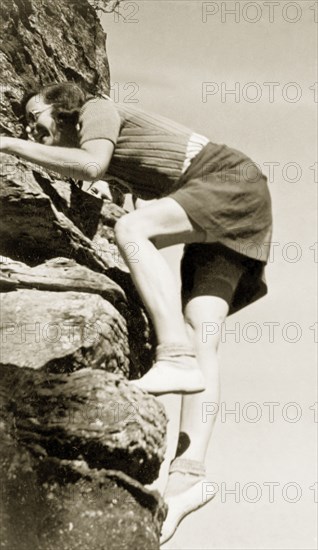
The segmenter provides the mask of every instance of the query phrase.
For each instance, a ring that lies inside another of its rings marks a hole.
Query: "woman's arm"
[[[13,137],[1,136],[0,143],[0,150],[3,152],[16,155],[28,161],[38,164],[44,168],[53,170],[65,177],[71,177],[75,179],[80,179],[88,181],[93,181],[102,177],[106,172],[114,150],[114,145],[109,139],[102,139],[90,140],[82,144],[81,148],[74,148],[46,145]]]

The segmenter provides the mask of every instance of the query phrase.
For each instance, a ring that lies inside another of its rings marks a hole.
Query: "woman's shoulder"
[[[98,95],[94,95],[96,96],[89,96],[84,103],[81,108],[81,112],[83,112],[87,110],[87,109],[92,110],[101,110],[99,109],[110,111],[117,111],[117,110],[113,101],[109,98]]]
[[[118,121],[120,124],[120,114],[118,110],[112,101],[102,97],[96,95],[89,98],[86,101],[82,106],[80,110],[79,117],[79,123],[83,122],[89,119],[94,119],[97,124],[102,124],[108,121]]]
[[[104,98],[97,96],[95,96],[88,99],[82,106],[79,117],[79,135],[81,144],[91,139],[108,139],[115,143],[116,143],[120,129],[121,123],[120,115],[112,102]]]

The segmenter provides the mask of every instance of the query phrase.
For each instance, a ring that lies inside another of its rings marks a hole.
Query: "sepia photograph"
[[[0,237],[0,396],[1,400],[0,495],[0,548],[6,550],[318,550],[318,391],[317,368],[318,318],[317,154],[318,52],[318,2],[314,0],[214,0],[1,0]]]

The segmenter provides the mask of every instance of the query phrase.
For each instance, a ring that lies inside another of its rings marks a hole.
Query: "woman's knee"
[[[127,233],[128,229],[125,220],[124,221],[125,216],[122,216],[116,223],[114,227],[114,233],[117,245],[120,247],[122,243],[124,245],[127,237]]]
[[[202,349],[208,350],[212,353],[217,351],[220,342],[222,329],[222,324],[225,320],[228,311],[228,307],[227,303],[219,298],[208,296],[199,296],[189,301],[185,308],[184,313],[185,321],[188,327],[188,331],[192,334],[192,338],[196,346]]]
[[[119,245],[124,244],[133,240],[144,235],[145,231],[143,231],[143,224],[139,222],[138,217],[134,216],[130,213],[122,216],[116,223],[114,227],[114,231],[116,240]]]
[[[144,213],[145,208],[140,210],[129,213],[121,217],[115,224],[114,231],[116,240],[119,246],[128,242],[138,242],[141,240],[146,239],[152,242],[158,248],[172,244],[175,242],[171,243],[172,237],[165,237],[162,246],[160,246],[160,239],[157,246],[157,236],[161,235],[162,229],[158,220],[152,218]]]

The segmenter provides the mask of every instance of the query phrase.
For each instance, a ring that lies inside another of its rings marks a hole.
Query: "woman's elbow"
[[[114,144],[108,140],[102,139],[91,140],[81,146],[83,154],[83,159],[85,159],[85,164],[83,168],[84,173],[82,179],[90,181],[101,179],[105,174],[111,161],[112,156],[114,149]]]
[[[101,179],[104,174],[105,174],[106,169],[100,166],[97,162],[93,161],[91,161],[84,166],[82,171],[81,178],[82,179],[86,181],[93,182],[93,181]]]

